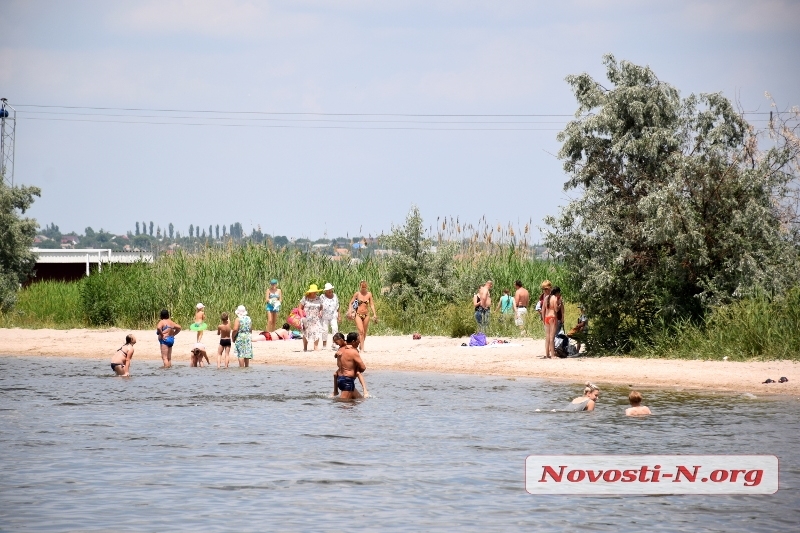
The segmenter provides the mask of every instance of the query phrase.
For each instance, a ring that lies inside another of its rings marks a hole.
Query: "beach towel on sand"
[[[479,332],[474,334],[470,336],[469,346],[486,346],[487,343],[485,334]]]

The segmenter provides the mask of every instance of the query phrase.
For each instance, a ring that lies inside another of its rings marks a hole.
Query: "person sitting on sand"
[[[346,348],[348,344],[343,334],[338,331],[333,337],[333,344],[339,348],[335,354],[334,357],[338,360],[341,356],[342,349]],[[361,372],[357,372],[356,375],[362,387],[364,398],[368,397],[369,395],[365,381]],[[333,397],[337,396],[339,394],[338,383],[339,372],[338,369],[334,374],[334,386]],[[354,343],[353,348],[358,349],[358,334],[354,333],[352,338]]]
[[[203,336],[203,332],[207,329],[208,325],[205,321],[204,304],[198,303],[196,306],[196,311],[195,315],[194,322],[190,327],[191,330],[196,332],[197,336],[196,338],[196,342],[200,342]]]
[[[130,366],[131,361],[134,351],[134,346],[137,340],[133,334],[128,334],[125,339],[126,343],[116,351],[112,357],[111,366],[112,371],[114,371],[116,375],[125,377],[129,376]]]
[[[358,333],[349,333],[347,337],[347,346],[341,349],[341,353],[337,358],[338,373],[337,380],[337,384],[338,388],[341,392],[340,399],[356,399],[362,397],[355,388],[355,379],[358,373],[362,373],[367,369],[361,358],[357,348],[360,340]]]
[[[171,368],[171,362],[172,348],[174,344],[174,338],[181,330],[181,326],[170,319],[170,312],[166,309],[162,309],[160,313],[160,320],[157,324],[156,331],[160,346],[160,350],[163,364],[163,368]]]
[[[220,337],[217,358],[217,368],[220,368],[223,353],[225,357],[225,368],[229,367],[231,344],[232,346],[231,335],[232,330],[229,321],[229,316],[227,312],[223,312],[221,315],[221,324],[218,324],[217,333]]]
[[[191,360],[190,367],[203,367],[203,360],[205,358],[206,364],[210,364],[210,362],[207,355],[205,346],[201,343],[196,343],[191,351]]]
[[[588,411],[593,411],[596,403],[600,395],[600,391],[598,387],[590,382],[586,382],[583,396],[575,398],[564,410],[573,412]]]
[[[284,323],[282,327],[272,332],[264,331],[260,332],[257,336],[252,339],[252,342],[265,341],[285,340],[289,340],[292,338],[291,327],[289,323]]]
[[[643,398],[640,392],[634,390],[630,392],[629,397],[628,397],[631,407],[627,408],[625,412],[626,416],[644,416],[652,414],[651,410],[646,406],[641,405]]]

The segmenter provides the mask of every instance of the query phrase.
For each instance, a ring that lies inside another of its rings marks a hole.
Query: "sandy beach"
[[[429,337],[413,341],[410,336],[376,336],[367,338],[366,352],[362,355],[369,370],[391,370],[492,375],[512,377],[532,377],[580,383],[590,380],[598,384],[620,384],[643,388],[658,387],[704,389],[759,394],[783,394],[800,395],[800,365],[793,361],[743,362],[664,360],[615,357],[563,359],[549,360],[540,358],[544,353],[543,341],[536,339],[516,339],[511,345],[477,348],[461,347],[465,339],[453,339],[445,337]],[[128,331],[113,328],[104,330],[0,329],[0,355],[91,358],[105,361],[122,344]],[[336,367],[331,349],[303,352],[301,340],[254,342],[254,364],[261,364],[311,367],[333,371]],[[153,330],[133,331],[138,340],[134,357],[133,372],[136,360],[161,360]],[[187,331],[178,335],[173,352],[173,364],[188,364],[190,350],[195,341],[195,333]],[[206,332],[203,340],[214,365],[218,337],[214,332]],[[777,380],[782,376],[788,377],[788,383],[762,385],[767,378]]]

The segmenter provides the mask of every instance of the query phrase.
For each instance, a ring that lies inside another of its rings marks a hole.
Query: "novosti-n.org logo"
[[[644,495],[665,494],[773,494],[779,489],[779,462],[777,456],[767,455],[531,455],[526,458],[526,490],[532,494],[573,494],[598,495],[639,494]]]

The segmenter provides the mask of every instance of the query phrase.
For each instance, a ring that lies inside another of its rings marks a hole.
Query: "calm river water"
[[[559,407],[581,392],[578,386],[527,379],[368,371],[367,382],[374,397],[355,404],[330,400],[333,364],[330,371],[256,366],[247,370],[179,367],[164,372],[153,362],[134,362],[132,379],[111,378],[108,364],[90,360],[0,357],[0,531],[311,531],[374,530],[545,531],[699,530],[714,531],[796,531],[800,520],[800,403],[792,401],[670,391],[645,391],[646,402],[658,415],[641,420],[623,417],[627,388],[605,389],[595,413],[538,413],[534,410]],[[534,454],[716,454],[775,454],[781,459],[780,491],[771,496],[677,496],[615,497],[531,496],[524,490],[524,459]]]

